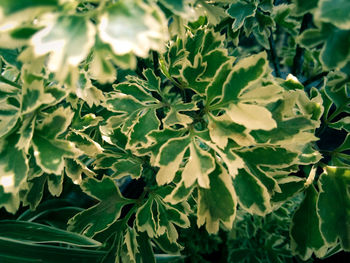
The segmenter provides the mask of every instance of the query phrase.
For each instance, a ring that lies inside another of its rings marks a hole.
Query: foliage
[[[292,262],[294,256],[300,261],[310,261],[315,257],[326,258],[340,251],[350,251],[350,136],[350,99],[349,94],[350,72],[350,4],[344,0],[283,1],[261,0],[158,0],[83,0],[17,1],[3,0],[0,4],[0,204],[4,218],[17,219],[0,221],[1,243],[0,259],[5,262],[30,262],[37,260],[52,262],[172,262],[176,261],[203,262],[222,250],[221,258],[233,262]]]

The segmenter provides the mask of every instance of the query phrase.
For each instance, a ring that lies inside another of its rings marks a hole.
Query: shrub
[[[101,0],[24,0],[20,1],[2,0],[0,4],[0,54],[1,60],[0,95],[0,205],[3,209],[0,224],[0,259],[4,262],[28,262],[33,259],[48,262],[214,262],[283,262],[310,261],[316,257],[325,258],[341,251],[350,251],[350,136],[350,100],[349,96],[350,70],[350,6],[347,0],[280,1],[264,0],[178,0]]]

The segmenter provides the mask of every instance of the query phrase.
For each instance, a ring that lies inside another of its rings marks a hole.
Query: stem
[[[293,64],[292,69],[291,71],[293,75],[297,76],[301,73],[304,60],[304,56],[305,50],[301,47],[298,44],[296,48],[296,53],[293,60]],[[312,21],[312,17],[311,14],[308,13],[303,16],[302,23],[300,28],[299,35],[305,30],[309,27],[310,22]]]
[[[177,87],[181,90],[185,89],[170,75],[170,74],[167,69],[165,65],[164,59],[162,56],[160,60],[159,59],[160,65],[160,67],[162,72],[166,77],[169,80]]]
[[[138,76],[144,80],[146,80],[145,76],[143,74],[143,70],[147,68],[148,68],[143,59],[142,58],[138,58],[137,61],[137,68],[135,72],[136,72]]]
[[[160,76],[159,61],[158,53],[154,51],[152,51],[153,61],[154,72],[156,76]]]
[[[326,76],[328,76],[326,75],[330,72],[327,71],[326,72],[322,72],[318,74],[311,77],[302,83],[305,86],[307,86],[314,82],[319,80]]]
[[[276,52],[275,43],[273,39],[273,33],[271,29],[270,30],[269,42],[270,48],[270,53],[271,57],[275,72],[276,76],[277,77],[281,77],[281,74],[280,67]]]
[[[20,85],[14,82],[7,79],[0,75],[0,81],[7,84],[17,88],[20,89],[21,87]]]

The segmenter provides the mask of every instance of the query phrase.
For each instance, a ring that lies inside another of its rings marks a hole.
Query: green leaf
[[[311,48],[316,46],[320,44],[325,41],[328,37],[329,32],[331,31],[333,27],[331,25],[327,24],[321,24],[320,28],[316,28],[308,29],[303,32],[298,36],[297,40],[302,46]]]
[[[61,107],[56,110],[47,116],[41,124],[36,127],[33,138],[34,155],[38,164],[45,172],[49,173],[60,174],[64,167],[64,157],[75,157],[79,152],[75,147],[73,143],[63,140],[55,138],[64,132],[70,124],[73,117],[73,112],[71,112],[70,108],[65,108]]]
[[[239,168],[243,168],[244,167],[244,163],[242,159],[236,154],[232,151],[232,148],[236,148],[238,146],[234,142],[229,140],[227,145],[225,149],[221,149],[211,142],[211,139],[208,130],[204,130],[204,131],[196,133],[196,137],[197,136],[207,145],[218,154],[227,167],[228,170],[230,175],[233,176],[237,173]]]
[[[241,206],[245,210],[252,214],[256,214],[261,216],[265,215],[271,211],[270,196],[265,186],[254,176],[250,172],[245,169],[240,169],[238,173],[233,180],[235,191],[238,198],[238,202]]]
[[[57,0],[37,0],[33,2],[34,1],[29,0],[25,0],[20,3],[11,1],[12,0],[5,0],[1,2],[0,6],[3,14],[5,15],[9,15],[26,9],[33,8],[43,8],[57,5]]]
[[[183,129],[177,130],[171,129],[166,129],[153,131],[149,134],[149,138],[150,136],[152,142],[150,146],[143,148],[138,148],[136,152],[140,155],[150,154],[151,156],[150,162],[153,166],[154,165],[158,155],[159,155],[161,147],[166,143],[170,140],[168,139],[181,137],[184,134],[185,130]]]
[[[160,122],[156,114],[156,109],[160,103],[157,99],[156,99],[142,87],[137,84],[125,82],[115,86],[115,89],[121,92],[110,93],[105,103],[105,107],[110,110],[120,114],[115,116],[110,117],[105,128],[108,130],[118,128],[116,127],[121,127],[121,131],[128,136],[128,141],[127,148],[132,149],[148,146],[146,145],[150,143],[148,136],[149,133],[158,129]],[[135,81],[142,81],[135,77]]]
[[[71,15],[69,16],[60,16],[55,19],[49,21],[45,28],[36,33],[31,40],[34,49],[34,53],[38,56],[44,55],[50,52],[48,63],[47,65],[49,70],[56,73],[59,79],[64,80],[69,73],[70,66],[74,67],[78,66],[81,61],[85,59],[94,43],[95,39],[95,26],[83,16],[77,16]]]
[[[147,231],[148,236],[152,238],[156,238],[161,236],[166,232],[167,237],[171,243],[175,242],[178,237],[178,234],[174,225],[177,225],[183,228],[186,228],[190,226],[190,223],[185,213],[170,205],[165,203],[158,194],[150,198],[137,210],[136,217],[136,224],[139,231],[143,232]]]
[[[79,213],[69,220],[68,224],[69,224],[68,230],[80,233],[90,237],[106,229],[117,220],[120,216],[122,208],[126,205],[132,203],[132,201],[123,197],[122,196],[114,180],[108,177],[104,177],[101,181],[91,178],[86,179],[82,182],[81,186],[84,192],[100,201],[98,204],[80,213]]]
[[[316,8],[319,1],[320,0],[310,0],[306,1],[302,0],[293,0],[293,4],[294,3],[296,7],[294,11],[297,15],[302,15]]]
[[[320,29],[312,29],[306,30],[298,37],[299,41],[302,45],[312,47],[324,42],[324,44],[321,50],[320,57],[321,62],[326,69],[340,68],[344,66],[347,62],[349,58],[350,54],[350,50],[349,46],[350,40],[350,30],[342,30],[333,26],[330,24],[321,24]],[[334,52],[335,49],[338,52]]]
[[[109,48],[105,45],[101,43],[100,42],[98,38],[97,40],[92,55],[92,59],[90,65],[89,63],[89,68],[88,72],[92,79],[96,79],[99,83],[103,84],[107,83],[111,83],[115,81],[117,76],[117,72],[113,64],[111,59],[112,55]]]
[[[17,50],[9,49],[4,49],[0,48],[0,55],[3,60],[8,64],[12,65],[19,69],[21,68],[22,64],[21,62],[17,60],[19,53]]]
[[[65,158],[65,171],[67,176],[71,179],[74,184],[80,184],[82,181],[82,175],[83,173],[87,175],[92,177],[95,176],[95,173],[89,169],[86,165],[77,159],[75,159]]]
[[[161,3],[168,8],[173,12],[180,15],[183,14],[183,13],[185,10],[184,0],[160,0]]]
[[[96,126],[97,125],[102,121],[102,117],[98,116],[97,118],[96,115],[92,113],[86,114],[83,116],[81,116],[79,111],[76,111],[72,121],[71,128],[75,130],[83,131],[90,127]]]
[[[345,251],[350,251],[350,226],[348,223],[350,220],[349,216],[350,206],[350,194],[349,190],[350,180],[350,170],[347,168],[326,166],[323,173],[320,177],[318,183],[320,191],[317,203],[317,210],[320,221],[320,228],[322,235],[327,243],[327,244],[332,245],[336,244],[339,240],[342,247]]]
[[[4,100],[0,100],[0,138],[2,137],[11,131],[15,126],[19,117],[19,109],[16,105],[11,105],[7,99],[2,99]]]
[[[58,175],[53,174],[49,174],[48,177],[47,184],[48,182],[48,189],[51,194],[51,195],[56,196],[60,196],[61,192],[62,194],[63,186],[63,177],[64,179],[63,173]]]
[[[335,68],[339,68],[344,67],[346,63],[350,56],[350,31],[346,31],[335,29],[330,33],[329,37],[326,42],[320,54],[320,58],[326,68],[330,69]],[[337,50],[336,54],[333,50]]]
[[[299,23],[294,20],[291,16],[291,14],[295,8],[295,6],[294,5],[290,5],[284,4],[286,5],[279,5],[273,8],[273,17],[277,25],[283,27],[286,31],[292,35],[296,35],[298,33],[298,29]]]
[[[250,56],[239,61],[232,69],[231,74],[228,76],[224,86],[223,87],[223,96],[218,105],[223,105],[227,103],[231,103],[237,100],[238,96],[247,88],[257,82],[260,78],[264,76],[268,67],[267,58],[267,54],[264,52],[258,54]]]
[[[24,21],[31,21],[38,15],[44,12],[50,11],[56,7],[58,3],[58,0],[40,0],[34,1],[30,0],[26,0],[19,2],[14,2],[10,0],[5,0],[0,2],[0,26],[10,26],[10,28],[13,28],[20,24]]]
[[[139,251],[143,262],[155,263],[155,259],[152,246],[150,240],[150,239],[146,233],[142,232],[140,232],[136,238],[139,245]]]
[[[247,89],[240,95],[239,100],[242,102],[253,102],[266,104],[271,102],[276,101],[282,98],[283,91],[282,87],[273,84],[265,85],[262,83],[256,83],[258,84],[252,86]]]
[[[128,147],[139,147],[147,144],[149,140],[147,136],[151,131],[156,130],[157,130],[160,124],[160,121],[159,121],[155,111],[151,109],[143,112],[141,116],[138,116],[137,120],[133,126],[132,127],[132,131],[130,134],[128,142]]]
[[[280,167],[287,167],[291,165],[294,161],[297,156],[297,153],[291,152],[286,149],[278,147],[271,147],[265,146],[267,147],[255,147],[249,150],[241,151],[236,153],[245,160],[244,161],[252,165],[266,165]]]
[[[192,192],[194,187],[192,186],[193,187],[186,188],[184,182],[182,181],[180,181],[172,191],[171,194],[170,194],[164,198],[164,201],[172,204],[176,204],[180,202],[188,200],[189,197]]]
[[[182,179],[186,188],[188,188],[192,185],[197,181],[199,186],[203,188],[209,188],[209,174],[214,171],[215,167],[215,163],[214,159],[210,153],[201,149],[199,145],[193,140],[189,146],[190,152],[190,156],[187,163],[184,168],[182,175]]]
[[[27,181],[28,187],[28,188],[24,194],[22,201],[25,206],[29,205],[32,210],[36,209],[42,199],[45,185],[47,181],[47,175],[45,174],[41,171],[41,173],[32,179]]]
[[[236,195],[232,183],[231,176],[227,174],[226,170],[221,166],[217,164],[215,169],[210,175],[210,189],[200,188],[198,190],[198,200],[197,221],[198,227],[206,223],[206,228],[209,233],[214,234],[218,232],[219,228],[219,223],[222,222],[229,230],[232,226],[232,224],[236,214],[236,208],[237,204]]]
[[[155,6],[143,4],[137,1],[119,1],[108,8],[106,12],[101,15],[99,26],[98,24],[99,35],[102,41],[109,44],[116,55],[123,55],[132,52],[137,56],[146,57],[150,49],[163,50],[165,41],[167,40],[166,22],[164,17]]]
[[[84,236],[74,233],[66,231],[56,228],[37,223],[22,221],[15,221],[5,220],[0,222],[0,233],[2,237],[9,238],[15,240],[31,243],[58,243],[67,244],[75,246],[88,247],[93,247],[102,246],[99,242]]]
[[[34,118],[28,117],[23,120],[22,125],[19,130],[18,132],[20,136],[20,137],[16,145],[17,148],[24,151],[27,154],[31,145],[31,141],[34,133],[35,121],[36,120],[34,116]]]
[[[39,78],[35,78],[31,79],[30,80],[31,76],[26,76],[22,78],[26,78],[24,83],[22,87],[22,99],[21,110],[22,114],[26,114],[35,110],[40,106],[43,104],[49,104],[55,101],[55,98],[50,94],[44,92],[44,81]]]
[[[326,251],[327,247],[326,247],[319,228],[319,220],[318,216],[316,212],[316,205],[318,194],[316,190],[312,184],[306,191],[306,195],[304,199],[293,215],[293,222],[291,226],[290,237],[291,235],[291,248],[294,254],[296,254],[304,260],[311,258],[313,252],[319,257],[323,255]]]
[[[144,161],[140,158],[133,155],[130,151],[120,152],[119,153],[113,152],[106,152],[99,154],[95,157],[96,159],[93,164],[95,169],[110,169],[115,172],[112,176],[113,178],[120,179],[126,176],[130,176],[134,179],[139,178],[142,174]],[[113,150],[120,150],[120,149],[118,144],[113,144],[117,146]]]
[[[62,107],[58,108],[53,112],[45,116],[45,119],[40,124],[36,126],[35,132],[49,139],[54,139],[61,134],[66,131],[68,127],[71,123],[74,113],[72,111],[69,107],[65,108]]]
[[[332,128],[340,130],[343,129],[349,133],[350,133],[350,117],[345,117],[336,122],[332,123],[331,122],[328,126]]]
[[[177,138],[173,138],[169,140],[164,144],[160,147],[158,155],[154,163],[160,168],[157,174],[157,183],[160,185],[171,182],[173,179],[177,170],[178,170],[181,163],[184,155],[190,143],[190,137],[188,136]]]
[[[46,201],[45,201],[38,206],[35,210],[28,209],[21,214],[21,215],[17,217],[17,220],[22,221],[32,222],[32,221],[44,218],[53,214],[59,214],[60,212],[69,211],[73,213],[76,213],[82,211],[83,209],[78,207],[72,206],[72,203],[67,200],[63,199],[50,199]]]
[[[16,148],[15,145],[17,144],[19,137],[18,135],[14,133],[4,139],[0,140],[0,185],[5,193],[12,193],[17,196],[19,190],[21,186],[25,181],[27,177],[27,173],[29,169],[27,157],[23,151]]]
[[[283,178],[278,181],[280,189],[280,192],[275,192],[273,195],[271,200],[273,204],[278,206],[282,204],[299,193],[305,189],[305,179],[298,177],[293,176],[289,176],[285,178]]]
[[[245,3],[237,2],[232,4],[231,4],[227,10],[226,11],[231,17],[235,19],[232,25],[232,30],[235,31],[242,27],[246,18],[249,17],[254,16],[257,8],[255,4],[251,3]]]
[[[17,211],[20,205],[20,200],[18,195],[14,195],[11,193],[6,193],[2,185],[0,185],[0,206],[5,208],[9,213],[11,213],[15,214]]]
[[[182,251],[183,247],[176,242],[171,242],[166,234],[164,234],[160,236],[152,239],[160,249],[166,253],[174,254],[178,254],[181,249]]]
[[[227,77],[230,73],[232,69],[232,61],[228,61],[219,67],[215,75],[210,83],[207,87],[206,92],[207,101],[206,105],[210,105],[213,100],[221,95],[222,88],[224,85],[227,79]]]
[[[223,19],[227,16],[224,9],[220,6],[214,5],[210,3],[205,2],[207,1],[199,0],[200,4],[198,7],[198,9],[204,13],[204,14],[208,19],[211,24],[216,25]]]
[[[195,91],[199,94],[204,94],[204,92],[209,82],[207,81],[203,81],[198,79],[198,76],[203,75],[204,72],[206,67],[203,63],[202,58],[199,54],[198,56],[195,56],[195,58],[193,66],[191,65],[186,65],[183,69],[182,73],[183,77],[186,82],[186,86],[190,87],[191,89]]]
[[[339,28],[349,30],[350,28],[350,5],[349,1],[345,0],[319,0],[318,7],[318,8],[315,13],[315,19],[320,20],[324,22],[328,22],[333,24]]]
[[[148,237],[156,237],[157,235],[157,228],[158,228],[156,219],[157,220],[156,216],[158,216],[153,213],[153,204],[156,209],[157,204],[152,201],[154,200],[150,198],[137,210],[136,217],[136,223],[138,230],[142,232],[147,232]]]
[[[139,248],[138,244],[137,239],[138,234],[134,228],[129,228],[129,226],[126,230],[126,232],[124,238],[124,244],[123,244],[126,248],[127,252],[126,253],[131,263],[132,262],[137,262],[137,258],[136,256],[139,252]]]
[[[80,73],[79,76],[76,87],[76,93],[77,97],[82,99],[83,100],[91,107],[94,105],[100,105],[105,99],[103,92],[94,86],[92,85],[91,81],[87,75],[87,73]]]
[[[12,263],[17,262],[50,262],[54,263],[69,262],[81,262],[92,263],[99,262],[102,258],[105,252],[101,251],[86,249],[81,249],[65,247],[51,246],[52,245],[34,244],[3,237],[0,237],[0,261]]]
[[[67,136],[67,140],[74,143],[75,146],[85,154],[89,156],[93,157],[100,153],[102,153],[103,149],[98,143],[93,140],[87,135],[81,132],[75,131],[74,132],[70,132]]]
[[[207,64],[204,72],[201,76],[202,79],[208,79],[213,78],[217,71],[220,66],[226,62],[231,60],[231,63],[233,59],[229,57],[226,50],[224,49],[216,49],[212,51],[208,54],[205,54],[206,50],[204,49],[208,48],[212,48],[213,47],[208,47],[206,46],[206,42],[204,42],[203,47],[203,64]],[[206,36],[206,38],[212,34],[208,33]],[[213,36],[213,41],[215,41],[215,36]]]
[[[231,118],[226,114],[216,117],[210,114],[208,114],[209,119],[208,126],[209,131],[211,140],[215,143],[221,148],[225,148],[228,142],[228,139],[232,139],[236,143],[242,146],[246,146],[253,145],[254,141],[253,137],[249,134],[249,130],[248,130],[243,126],[233,122]]]

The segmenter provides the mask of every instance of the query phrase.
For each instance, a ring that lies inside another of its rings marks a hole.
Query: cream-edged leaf
[[[270,196],[266,188],[258,179],[245,169],[240,169],[238,173],[233,180],[235,189],[238,199],[238,201],[242,208],[252,214],[256,214],[261,216],[265,215],[271,211]]]
[[[34,155],[36,159],[38,165],[47,173],[59,174],[63,171],[64,167],[64,158],[67,157],[73,158],[77,156],[77,151],[73,144],[67,141],[63,140],[52,139],[39,135],[34,134],[32,142],[34,149]]]
[[[163,50],[165,42],[168,38],[165,19],[162,13],[153,5],[146,5],[139,1],[131,0],[133,1],[119,1],[108,8],[106,12],[101,15],[99,26],[98,24],[99,35],[102,41],[109,44],[116,55],[123,55],[132,52],[137,56],[146,57],[150,49],[157,50]]]
[[[228,175],[225,169],[221,166],[217,164],[215,169],[210,175],[210,188],[208,189],[200,188],[198,191],[198,200],[197,221],[198,227],[205,223],[206,228],[209,233],[214,234],[218,232],[220,222],[222,222],[227,228],[231,229],[236,213],[236,207],[237,203],[236,196],[233,186],[232,182],[232,178]]]
[[[221,148],[225,148],[228,142],[228,139],[232,139],[234,141],[239,145],[244,146],[248,146],[254,144],[254,138],[250,135],[248,130],[243,126],[236,123],[230,118],[228,114],[224,114],[220,116],[216,117],[212,114],[208,114],[208,127],[211,139],[215,143]]]
[[[7,99],[2,99],[4,100],[0,100],[0,137],[2,137],[8,133],[13,129],[17,122],[17,121],[20,116],[20,109],[16,106],[9,103]]]
[[[67,140],[74,143],[75,146],[85,154],[92,157],[96,156],[98,154],[103,152],[103,149],[100,144],[91,139],[89,136],[81,132],[75,131],[71,132],[67,135]]]
[[[250,104],[238,103],[236,104],[231,104],[226,112],[226,114],[230,117],[233,122],[240,124],[251,130],[260,130],[258,129],[266,130],[270,130],[277,127],[276,121],[274,120],[270,111],[265,108],[266,107]]]
[[[213,156],[199,147],[196,142],[192,140],[192,142],[189,146],[190,151],[190,155],[182,173],[182,179],[186,188],[188,188],[197,181],[199,186],[203,188],[209,188],[209,175],[215,168],[215,162]]]
[[[67,222],[69,225],[68,230],[75,232],[82,233],[89,237],[93,236],[97,233],[102,231],[115,222],[120,216],[122,208],[126,205],[132,203],[132,201],[122,196],[116,183],[113,179],[105,176],[99,181],[93,178],[88,178],[83,181],[81,185],[84,192],[100,201],[99,203],[92,207],[77,214]]]
[[[6,193],[11,193],[17,195],[20,187],[23,182],[25,182],[29,168],[27,157],[23,151],[16,148],[15,146],[19,139],[19,136],[14,133],[4,139],[0,139],[0,184],[5,194]]]
[[[348,223],[350,219],[349,210],[350,212],[350,194],[349,190],[350,180],[350,169],[345,167],[326,166],[323,173],[320,177],[318,184],[320,191],[317,202],[317,211],[320,221],[320,227],[321,233],[328,245],[332,245],[340,241],[341,247],[346,251],[350,251],[350,226]]]
[[[318,7],[315,12],[315,19],[320,20],[327,23],[331,23],[342,29],[349,30],[350,28],[350,5],[349,1],[345,0],[319,0]]]
[[[65,77],[68,73],[68,65],[75,67],[78,66],[81,61],[85,59],[94,43],[95,39],[95,28],[92,22],[88,21],[85,16],[69,15],[71,16],[48,17],[44,28],[34,35],[31,40],[31,44],[33,45],[34,51],[37,56],[41,56],[50,53],[48,63],[48,68],[50,71],[57,72]]]
[[[177,138],[172,138],[159,149],[159,153],[156,159],[155,164],[160,167],[160,168],[157,174],[157,184],[162,185],[168,183],[172,181],[175,175],[176,171],[178,171],[180,165],[183,160],[183,156],[185,153],[190,143],[190,138],[188,135],[183,137]]]
[[[250,56],[241,60],[233,67],[231,72],[228,76],[226,81],[223,87],[222,98],[219,104],[222,105],[236,101],[240,94],[247,88],[255,83],[264,76],[268,68],[267,56],[268,55],[264,52],[258,54]]]
[[[294,253],[298,255],[304,260],[306,260],[310,258],[313,252],[318,256],[323,256],[327,250],[327,246],[326,246],[321,234],[319,226],[319,220],[316,210],[317,212],[316,206],[318,194],[314,186],[310,185],[306,192],[304,199],[293,215],[293,221],[291,227],[290,233],[291,239],[291,248]]]

